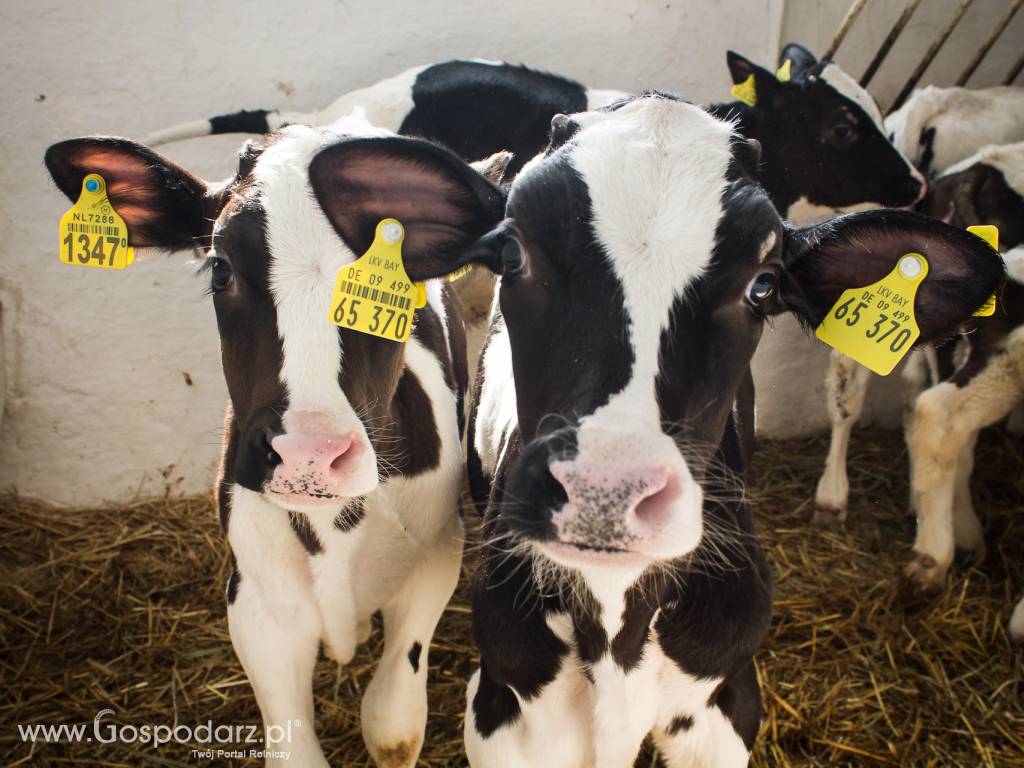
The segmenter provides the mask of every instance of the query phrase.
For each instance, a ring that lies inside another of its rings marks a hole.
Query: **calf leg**
[[[289,753],[288,759],[266,758],[267,766],[327,766],[316,737],[312,687],[312,680],[321,634],[321,619],[308,576],[308,560],[283,511],[265,503],[254,493],[235,485],[228,536],[239,567],[229,591],[228,621],[232,644],[251,684],[261,711],[267,750]],[[291,741],[280,741],[282,732],[287,732],[290,723]]]
[[[826,381],[827,403],[832,423],[830,447],[824,471],[818,483],[815,498],[815,522],[820,523],[842,522],[846,520],[849,490],[846,464],[849,438],[852,428],[862,411],[871,371],[839,352],[833,349]]]
[[[753,662],[740,673],[718,686],[710,696],[687,702],[666,702],[660,707],[658,723],[652,732],[653,739],[668,768],[742,768],[748,765],[750,751],[756,737],[760,721],[761,698]]]
[[[1020,361],[1024,352],[1024,328],[1011,335],[1005,349],[992,356],[983,367],[965,364],[950,382],[943,383],[924,392],[917,401],[911,434],[912,490],[916,497],[918,526],[913,559],[905,570],[915,588],[925,591],[937,591],[943,587],[954,549],[954,499],[957,483],[957,465],[978,430],[995,422],[1007,414],[1020,397],[1022,389]],[[970,526],[961,521],[962,533],[969,536]],[[961,472],[960,485],[966,490],[966,479]]]
[[[486,664],[476,671],[469,682],[464,727],[464,739],[469,765],[476,768],[593,768],[594,758],[588,721],[593,708],[593,688],[579,669],[577,660],[571,652],[562,662],[558,676],[527,700],[507,686],[493,681],[487,674]]]
[[[1024,644],[1024,596],[1018,602],[1012,613],[1009,625],[1009,632],[1011,640],[1015,643],[1020,644]]]
[[[361,711],[363,737],[368,750],[375,763],[382,768],[404,768],[415,764],[422,747],[427,716],[427,689],[428,647],[438,621],[456,586],[460,569],[463,537],[461,521],[455,517],[450,527],[441,532],[432,548],[425,551],[419,564],[413,568],[398,595],[382,610],[385,641],[383,653],[375,673],[363,697]]]
[[[980,561],[985,555],[985,546],[982,526],[974,510],[970,487],[970,479],[974,465],[974,452],[979,432],[975,431],[968,439],[958,458],[954,480],[953,517],[953,534],[956,547],[974,554],[976,560]]]

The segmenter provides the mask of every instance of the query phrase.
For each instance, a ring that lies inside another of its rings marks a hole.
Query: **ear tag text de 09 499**
[[[752,107],[756,106],[757,100],[755,81],[754,73],[751,73],[743,82],[732,86],[730,90],[731,94],[736,98]]]
[[[845,290],[816,329],[816,337],[879,375],[887,376],[910,349],[920,334],[914,313],[914,305],[917,289],[928,273],[928,263],[921,254],[909,253],[901,257],[892,271],[879,281],[865,287]]]
[[[91,173],[84,178],[81,193],[73,207],[62,216],[59,226],[59,252],[61,260],[65,264],[95,268],[124,269],[134,261],[134,249],[128,245],[128,230],[124,221],[115,211],[108,198],[105,180],[99,174]]]
[[[998,236],[999,238],[998,228],[993,225],[976,225],[967,227],[968,231],[982,239],[991,246],[994,250],[998,251],[999,243]],[[996,295],[994,292],[979,309],[974,312],[972,316],[980,316],[985,317],[993,315],[996,309]]]
[[[405,235],[404,227],[395,218],[380,220],[376,228],[374,240],[366,252],[353,263],[340,268],[331,302],[329,319],[335,325],[393,341],[406,342],[411,332],[414,311],[426,304],[425,288],[423,282],[413,283],[404,269],[401,250]]]

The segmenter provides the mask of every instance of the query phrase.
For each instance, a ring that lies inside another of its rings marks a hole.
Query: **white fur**
[[[934,154],[930,171],[938,174],[986,145],[1011,143],[1024,140],[1024,88],[1005,86],[981,89],[927,87],[915,91],[902,107],[888,116],[885,123],[897,148],[916,163],[920,162],[923,150],[920,140],[922,132],[928,128],[936,128],[932,147]]]
[[[972,155],[952,165],[943,172],[942,176],[958,173],[965,170],[978,163],[989,165],[1002,173],[1008,185],[1020,195],[1024,196],[1024,140],[1013,144],[985,146]]]
[[[404,365],[416,376],[428,398],[442,446],[437,468],[411,477],[394,476],[379,485],[377,465],[363,425],[338,384],[338,375],[344,363],[337,328],[328,321],[329,301],[338,270],[357,258],[336,234],[309,189],[308,168],[312,156],[341,137],[333,132],[294,126],[262,154],[253,173],[266,216],[271,285],[283,355],[281,378],[290,402],[282,418],[286,431],[295,411],[314,411],[330,415],[338,432],[357,431],[366,442],[364,519],[352,530],[341,531],[332,524],[337,509],[311,508],[306,517],[323,551],[309,556],[291,528],[286,511],[270,496],[234,486],[228,536],[241,576],[236,599],[228,610],[233,641],[268,724],[298,718],[307,724],[288,764],[326,766],[315,737],[310,681],[319,640],[334,659],[346,664],[368,635],[371,615],[379,609],[384,616],[385,644],[382,659],[362,701],[362,727],[367,747],[379,766],[413,766],[422,744],[427,711],[426,690],[427,649],[437,621],[456,584],[461,560],[462,528],[457,512],[462,460],[453,393],[448,387],[441,362],[414,337],[404,345]],[[438,284],[427,285],[428,302],[448,328]],[[387,135],[354,118],[344,123],[344,130],[363,135]],[[414,641],[423,647],[418,671],[413,670],[408,657]]]

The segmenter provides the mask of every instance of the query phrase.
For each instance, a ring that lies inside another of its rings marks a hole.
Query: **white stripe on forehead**
[[[863,87],[838,66],[830,63],[824,67],[820,75],[821,79],[841,95],[857,104],[870,118],[879,130],[886,136],[883,118],[877,103]]]
[[[260,157],[253,172],[266,218],[266,236],[269,253],[269,286],[277,311],[277,325],[283,353],[281,380],[288,392],[290,409],[311,409],[347,413],[352,411],[338,384],[341,356],[338,329],[327,320],[330,299],[338,269],[357,258],[336,233],[313,195],[309,180],[309,165],[318,152],[341,139],[340,131],[361,136],[392,135],[371,126],[358,116],[332,125],[331,131],[295,125],[282,131],[283,136],[269,146]]]
[[[695,106],[662,98],[647,96],[608,113],[590,113],[573,118],[583,126],[574,138],[569,158],[587,186],[592,206],[594,234],[605,250],[611,266],[622,287],[624,303],[631,321],[630,334],[635,357],[633,376],[621,399],[631,401],[630,408],[641,408],[645,416],[660,421],[654,392],[662,330],[668,326],[670,307],[708,268],[714,251],[716,230],[723,213],[721,200],[731,157],[732,126]]]

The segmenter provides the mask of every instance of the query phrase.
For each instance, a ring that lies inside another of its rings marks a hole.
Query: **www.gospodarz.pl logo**
[[[264,729],[257,725],[245,724],[215,724],[209,720],[198,725],[134,724],[112,722],[109,718],[118,714],[112,709],[104,709],[97,713],[90,727],[89,723],[54,724],[38,723],[17,725],[19,736],[23,743],[144,744],[155,750],[168,743],[192,746],[192,757],[202,759],[246,757],[288,759],[294,730],[303,726],[300,720],[289,720],[282,724],[270,724]]]

